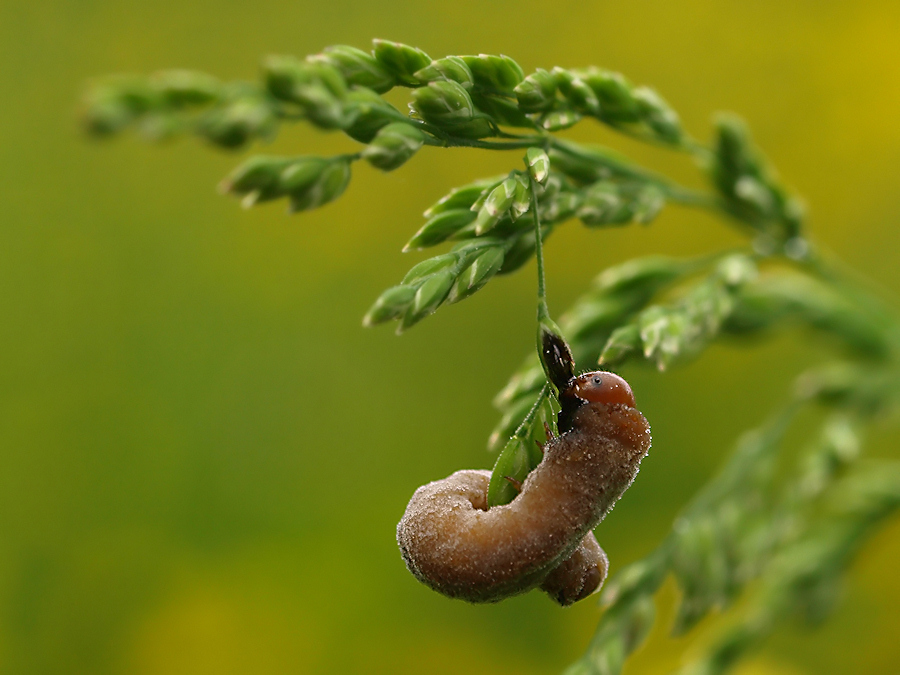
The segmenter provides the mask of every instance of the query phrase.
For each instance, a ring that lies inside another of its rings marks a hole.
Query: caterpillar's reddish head
[[[607,405],[616,404],[622,404],[632,408],[636,406],[634,396],[630,386],[624,379],[614,373],[603,371],[596,371],[583,374],[575,378],[569,385],[568,392],[576,397],[585,401],[600,403]]]

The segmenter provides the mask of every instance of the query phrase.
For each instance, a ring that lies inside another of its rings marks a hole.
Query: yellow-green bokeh
[[[385,175],[360,165],[344,198],[318,212],[288,217],[280,204],[246,212],[212,189],[239,158],[188,140],[159,148],[128,138],[108,144],[87,143],[78,133],[74,111],[83,83],[95,75],[191,66],[227,78],[253,78],[260,57],[271,52],[304,55],[338,42],[365,47],[373,36],[410,42],[436,56],[473,52],[508,53],[526,68],[599,64],[659,88],[698,138],[707,137],[711,112],[727,108],[742,113],[786,180],[807,197],[817,238],[892,294],[900,292],[900,123],[900,3],[813,0],[580,2],[281,2],[0,0],[0,383],[0,674],[228,675],[250,673],[554,673],[581,652],[600,613],[593,600],[562,611],[537,593],[485,608],[449,601],[414,583],[397,554],[392,531],[414,487],[459,468],[491,465],[483,443],[496,418],[489,401],[533,345],[534,265],[395,338],[389,328],[362,330],[359,320],[372,300],[423,256],[399,253],[425,208],[450,186],[510,168],[519,155],[426,149],[402,170]],[[779,401],[795,373],[821,358],[827,347],[793,333],[753,349],[714,347],[698,362],[663,375],[643,370],[628,373],[654,432],[654,449],[629,495],[597,533],[616,568],[648,551],[742,431],[762,420]],[[896,521],[872,541],[854,568],[836,617],[817,634],[787,627],[743,673],[871,673],[900,671],[898,632],[900,530]],[[551,309],[558,313],[607,265],[641,253],[692,254],[738,243],[739,237],[709,216],[673,208],[650,227],[591,232],[572,223],[553,236],[546,250]],[[694,185],[698,174],[686,159],[621,141],[595,125],[583,124],[573,137],[609,143]],[[332,154],[353,146],[348,140],[297,127],[287,129],[268,152]],[[690,642],[665,638],[666,610],[650,645],[636,659],[629,673],[666,672]],[[890,453],[899,435],[880,428],[872,437],[872,453]]]

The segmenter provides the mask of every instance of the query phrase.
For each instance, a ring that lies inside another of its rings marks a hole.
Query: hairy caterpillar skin
[[[541,584],[540,589],[547,593],[552,599],[562,606],[567,606],[590,595],[599,590],[606,578],[608,569],[608,558],[596,539],[593,532],[589,532],[571,555],[550,571]]]
[[[634,479],[650,445],[650,428],[644,416],[636,409],[631,389],[620,376],[600,371],[575,377],[561,393],[560,435],[545,444],[543,461],[524,480],[520,494],[509,504],[487,508],[488,471],[459,471],[445,479],[424,485],[415,492],[397,529],[397,538],[405,564],[418,580],[444,595],[473,602],[495,602],[540,586],[562,605],[568,605],[596,591],[606,576],[607,560],[591,531],[603,519]]]

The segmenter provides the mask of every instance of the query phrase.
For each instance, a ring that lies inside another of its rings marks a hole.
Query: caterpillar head
[[[595,371],[582,374],[574,379],[567,390],[575,397],[584,401],[601,403],[606,405],[621,404],[631,407],[636,407],[634,396],[630,386],[623,378],[611,372],[603,371]]]
[[[561,409],[558,415],[558,426],[560,433],[570,430],[573,424],[576,411],[585,404],[598,403],[605,405],[622,405],[632,409],[636,407],[634,396],[629,384],[621,377],[613,373],[605,371],[594,371],[580,375],[569,380],[565,388],[561,390],[558,398]]]

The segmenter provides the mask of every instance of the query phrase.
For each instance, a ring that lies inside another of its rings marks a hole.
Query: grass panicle
[[[297,122],[344,135],[363,145],[358,152],[330,157],[253,155],[220,183],[221,192],[238,197],[245,207],[285,198],[291,212],[319,208],[338,198],[349,185],[353,164],[362,159],[381,172],[398,170],[430,147],[515,151],[507,174],[481,178],[451,190],[428,209],[403,251],[448,247],[412,266],[404,278],[378,296],[363,321],[368,326],[395,321],[401,333],[447,305],[459,302],[537,256],[539,345],[493,401],[501,416],[488,442],[498,454],[488,495],[491,506],[511,501],[518,485],[541,460],[540,446],[555,429],[557,406],[549,379],[565,379],[542,361],[541,334],[560,336],[571,347],[563,368],[646,364],[661,371],[700,356],[711,342],[769,335],[779,328],[800,327],[830,339],[839,357],[801,376],[768,422],[742,436],[721,469],[679,514],[667,536],[649,555],[621,569],[603,589],[605,611],[584,656],[566,671],[568,675],[616,675],[645,639],[655,619],[655,593],[670,575],[681,592],[672,632],[682,636],[711,613],[729,612],[728,625],[681,671],[682,675],[724,674],[791,616],[818,623],[832,610],[843,573],[872,530],[900,508],[900,461],[866,461],[863,450],[866,427],[898,409],[900,324],[895,313],[841,271],[809,238],[803,201],[786,186],[738,116],[716,115],[707,145],[688,135],[676,111],[654,90],[602,68],[539,68],[528,74],[509,56],[480,54],[433,58],[415,46],[375,39],[370,51],[339,44],[307,57],[276,55],[263,60],[257,82],[227,82],[185,69],[101,79],[89,86],[83,104],[83,128],[94,137],[109,137],[130,128],[153,142],[190,134],[230,151],[268,140]],[[647,255],[601,270],[589,289],[554,324],[546,304],[541,241],[573,219],[593,230],[651,223],[671,204],[709,211],[747,237],[742,247],[690,259]],[[707,189],[688,189],[608,148],[575,143],[554,133],[591,119],[622,135],[684,155],[701,168]],[[787,453],[786,438],[798,412],[813,406],[826,411],[818,435],[799,453]],[[382,95],[398,87],[410,89],[408,111],[397,109]],[[785,468],[787,455],[800,457]]]

